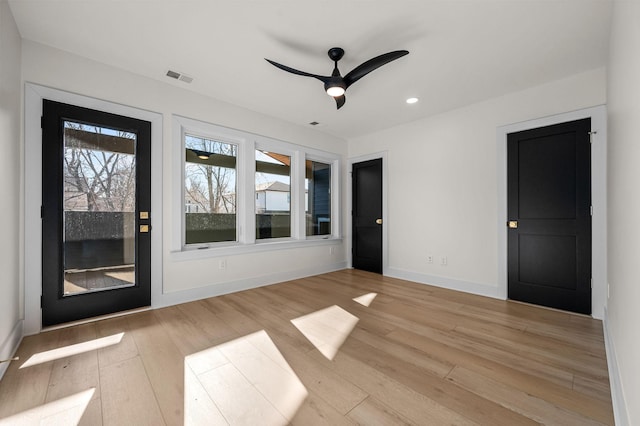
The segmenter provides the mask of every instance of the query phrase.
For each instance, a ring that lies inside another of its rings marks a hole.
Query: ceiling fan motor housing
[[[329,48],[328,55],[332,61],[336,62],[340,60],[343,56],[345,51],[341,48],[337,47],[334,47],[330,49]]]

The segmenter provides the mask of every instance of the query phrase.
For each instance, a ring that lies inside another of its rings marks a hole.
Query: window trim
[[[181,165],[182,170],[181,175],[182,182],[181,189],[181,203],[182,207],[181,212],[181,247],[185,250],[199,249],[204,246],[208,246],[211,244],[236,244],[241,240],[240,223],[238,215],[239,203],[238,196],[240,191],[238,175],[239,176],[241,167],[239,159],[241,150],[242,141],[225,136],[215,137],[210,134],[205,134],[199,131],[193,131],[189,128],[182,127],[180,135],[182,160]],[[186,234],[184,231],[186,227],[185,202],[185,187],[184,183],[185,177],[186,150],[185,141],[187,135],[192,137],[213,140],[227,144],[236,146],[236,168],[235,166],[236,179],[236,241],[227,241],[203,243],[186,244]]]
[[[339,155],[304,146],[282,141],[173,114],[172,119],[172,151],[171,198],[172,208],[170,256],[172,260],[188,260],[303,247],[342,243],[340,220],[340,176],[341,172]],[[237,241],[186,245],[184,232],[185,222],[184,205],[185,134],[193,135],[237,145],[236,180],[236,207]],[[256,240],[255,217],[255,197],[256,149],[277,152],[291,156],[291,237]],[[304,188],[305,163],[306,159],[331,164],[331,235],[306,236]]]
[[[335,231],[334,226],[338,227],[340,222],[337,218],[339,218],[340,211],[338,206],[335,205],[339,203],[339,184],[338,174],[334,174],[339,168],[339,164],[338,160],[334,159],[333,160],[313,155],[305,155],[303,162],[304,165],[303,170],[303,177],[307,171],[304,168],[306,165],[306,161],[312,161],[327,164],[331,167],[330,186],[330,192],[331,214],[330,212],[331,233],[322,235],[306,235],[306,220],[303,224],[303,231],[307,240],[327,239],[327,236],[333,237]],[[303,217],[306,213],[306,211],[303,199]],[[340,236],[340,231],[338,228],[337,232]],[[338,194],[337,197],[333,194]],[[304,183],[303,185],[303,192],[304,190]]]
[[[254,169],[256,166],[256,151],[269,151],[280,154],[289,156],[291,162],[289,179],[290,177],[289,192],[291,200],[289,204],[290,206],[290,237],[276,237],[260,239],[259,240],[256,235],[255,244],[261,244],[280,241],[290,241],[299,239],[296,223],[297,217],[296,211],[297,201],[297,195],[294,189],[298,179],[297,174],[297,151],[290,149],[291,147],[281,146],[281,143],[267,143],[270,141],[261,141],[255,143],[253,153]],[[258,193],[255,189],[256,170],[254,170],[253,177],[253,194]],[[255,230],[255,216],[257,216],[254,196],[254,204],[252,213],[254,217],[254,232]]]

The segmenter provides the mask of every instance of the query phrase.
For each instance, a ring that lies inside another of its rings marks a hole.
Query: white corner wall
[[[640,425],[640,334],[638,330],[640,323],[640,263],[637,258],[640,253],[640,200],[638,189],[640,177],[640,1],[614,1],[607,85],[608,96],[609,146],[608,207],[609,211],[608,234],[608,274],[610,293],[605,321],[608,341],[607,351],[610,367],[610,375],[616,425]]]
[[[303,127],[288,123],[203,96],[175,85],[146,78],[37,43],[22,40],[22,77],[24,82],[125,106],[156,113],[161,116],[162,158],[152,168],[162,177],[152,184],[162,186],[156,199],[161,198],[161,216],[162,248],[161,261],[151,266],[157,277],[152,284],[152,306],[158,307],[216,295],[342,268],[346,266],[346,253],[341,241],[335,242],[331,249],[321,244],[295,248],[225,256],[227,266],[224,271],[218,268],[219,259],[213,257],[184,260],[171,256],[170,248],[174,246],[172,231],[172,175],[172,146],[177,142],[173,138],[173,114],[309,147],[339,155],[345,161],[347,148],[346,141]],[[40,283],[27,279],[27,299],[33,299]],[[37,259],[38,242],[27,242],[27,255]],[[27,321],[25,334],[38,333],[37,322]],[[26,300],[30,312],[37,309],[32,300]],[[38,143],[26,140],[27,149]],[[40,225],[35,223],[25,223],[26,227]],[[29,114],[29,105],[25,105]]]
[[[16,349],[22,336],[22,313],[21,270],[20,265],[23,259],[20,255],[22,246],[19,233],[21,220],[22,202],[20,191],[20,168],[21,160],[20,137],[20,109],[21,105],[20,86],[21,39],[11,12],[6,0],[0,0],[0,194],[2,194],[3,207],[0,211],[0,268],[2,275],[0,282],[0,359],[6,359],[12,356]],[[1,379],[9,363],[2,363],[0,367],[0,377]]]
[[[489,100],[358,138],[349,141],[349,157],[354,158],[377,152],[386,152],[388,172],[386,215],[388,266],[385,273],[392,276],[493,297],[504,297],[500,284],[498,226],[499,171],[496,132],[499,127],[604,104],[606,100],[605,86],[606,74],[604,69],[597,69],[543,85]],[[427,264],[427,255],[433,256],[435,262]],[[423,94],[421,102],[429,102],[428,94]],[[441,257],[447,257],[446,265],[441,265]]]

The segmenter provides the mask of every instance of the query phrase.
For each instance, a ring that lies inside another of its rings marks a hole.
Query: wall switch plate
[[[433,256],[431,255],[427,255],[426,259],[427,263],[432,264],[433,262]]]
[[[440,263],[442,266],[446,266],[447,264],[447,258],[448,257],[444,256],[440,258]]]

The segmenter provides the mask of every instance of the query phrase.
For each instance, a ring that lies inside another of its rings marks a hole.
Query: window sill
[[[328,237],[324,238],[314,237],[304,240],[268,241],[269,242],[262,241],[252,244],[244,244],[238,243],[220,246],[215,245],[210,247],[202,248],[191,248],[178,251],[170,251],[170,261],[185,261],[230,256],[273,251],[331,245],[338,245],[342,243],[342,238],[336,238]]]

